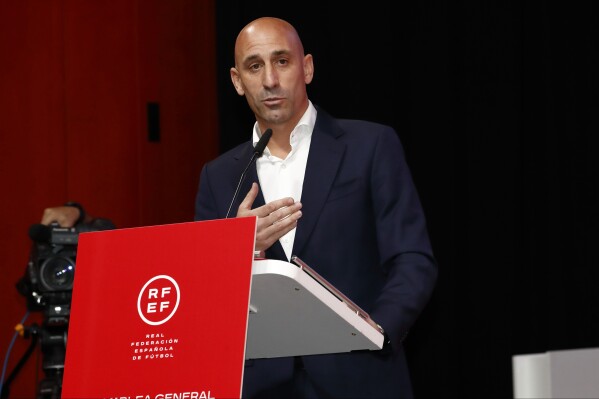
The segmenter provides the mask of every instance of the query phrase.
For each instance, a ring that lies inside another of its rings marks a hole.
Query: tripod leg
[[[37,343],[38,339],[38,334],[32,334],[31,341],[29,346],[8,377],[2,387],[2,391],[0,394],[0,399],[8,399],[10,390],[9,389],[11,384],[14,379],[25,364],[33,352]]]

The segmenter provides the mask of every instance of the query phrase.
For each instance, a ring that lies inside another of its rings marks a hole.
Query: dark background
[[[314,55],[315,79],[308,89],[310,99],[337,117],[367,119],[393,125],[402,140],[427,215],[431,239],[439,263],[440,277],[434,296],[406,341],[416,397],[512,397],[512,355],[599,346],[599,326],[596,307],[599,303],[597,246],[598,232],[598,174],[595,136],[598,131],[598,4],[590,1],[548,4],[507,2],[393,2],[371,1],[357,4],[320,2],[218,1],[216,6],[219,101],[222,151],[250,138],[253,120],[244,98],[236,95],[227,72],[233,64],[233,47],[236,34],[251,18],[274,15],[291,21],[303,39],[305,51]]]

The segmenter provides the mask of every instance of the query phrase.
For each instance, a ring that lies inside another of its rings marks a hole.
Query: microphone
[[[250,161],[250,164],[255,159],[261,157],[272,135],[272,129],[269,128],[265,130],[265,131],[254,148],[254,155]]]
[[[262,135],[255,147],[251,158],[249,162],[242,173],[232,200],[230,204],[225,218],[228,218],[232,207],[238,195],[241,186],[245,178],[247,171],[254,161],[258,158],[262,156],[263,152],[267,145],[272,135],[272,129],[268,128]]]

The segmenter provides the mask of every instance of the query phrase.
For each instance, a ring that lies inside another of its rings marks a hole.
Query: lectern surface
[[[358,350],[377,350],[383,347],[383,335],[363,313],[357,312],[354,306],[342,300],[339,295],[323,285],[301,268],[291,263],[274,260],[258,260],[253,263],[249,318],[246,347],[246,359],[347,352]]]

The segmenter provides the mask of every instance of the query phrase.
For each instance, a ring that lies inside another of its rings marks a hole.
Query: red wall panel
[[[25,299],[16,292],[15,284],[25,271],[30,244],[27,233],[30,224],[39,220],[44,204],[60,202],[66,197],[65,151],[64,112],[62,60],[63,56],[62,27],[62,7],[58,2],[0,2],[0,84],[0,215],[2,222],[0,233],[1,274],[0,281],[0,303],[2,307],[0,318],[0,354],[3,360],[14,332],[13,327],[19,322],[26,311]],[[35,380],[36,362],[39,358],[37,352],[27,363],[16,379],[11,390],[11,397],[34,397],[36,390]],[[8,365],[7,374],[11,372],[14,366],[29,345],[29,340],[17,339]]]
[[[173,7],[167,2],[158,0],[140,2],[139,50],[140,108],[141,143],[140,152],[141,177],[140,185],[142,201],[140,209],[142,218],[146,225],[188,221],[193,219],[193,205],[200,169],[204,161],[215,157],[218,150],[216,92],[216,64],[214,5],[210,2],[188,0],[180,2],[180,7]],[[148,102],[158,102],[160,109],[161,141],[157,143],[147,141],[147,118],[145,106]]]
[[[137,3],[132,1],[107,2],[71,0],[65,2],[64,28],[65,36],[65,98],[68,105],[66,113],[66,130],[68,147],[67,170],[67,182],[70,196],[87,205],[94,214],[110,217],[118,226],[127,227],[141,224],[138,208],[139,200],[139,185],[138,152],[140,127],[138,121],[138,97],[139,83],[137,77]]]
[[[121,228],[192,220],[194,197],[201,165],[218,154],[213,1],[173,0],[167,2],[155,0],[97,1],[58,0],[50,1],[23,0],[16,2],[0,2],[0,188],[0,215],[4,223],[0,233],[1,268],[0,299],[3,309],[0,319],[0,354],[4,356],[16,324],[26,311],[25,299],[16,291],[15,284],[24,273],[31,243],[26,233],[30,225],[38,222],[45,207],[61,204],[68,200],[79,200],[94,215],[109,217]],[[36,352],[11,386],[11,397],[34,397],[41,374],[35,375],[41,356]],[[160,105],[161,142],[147,141],[146,102],[156,102]],[[18,339],[7,366],[9,373],[29,344],[28,340]],[[40,314],[33,314],[33,320],[41,321]]]

